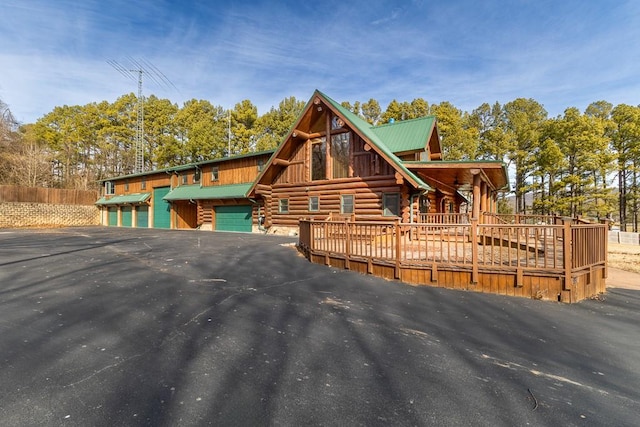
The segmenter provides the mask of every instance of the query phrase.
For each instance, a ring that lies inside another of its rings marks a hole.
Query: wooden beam
[[[300,129],[295,129],[292,134],[292,137],[297,138],[301,138],[304,140],[321,137],[323,133],[321,132],[309,133],[299,130]]]
[[[396,172],[394,176],[395,176],[396,183],[400,185],[404,182],[404,179],[401,173],[397,172]]]
[[[278,158],[275,158],[272,163],[273,165],[288,166],[292,163],[291,162],[287,160]]]

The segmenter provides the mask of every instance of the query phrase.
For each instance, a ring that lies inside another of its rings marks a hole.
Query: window
[[[343,120],[340,118],[336,116],[333,116],[331,123],[331,128],[332,130],[341,129],[344,125],[345,124]]]
[[[188,184],[188,175],[187,173],[183,173],[182,176],[182,184]]]
[[[345,178],[349,176],[349,163],[350,133],[346,132],[331,136],[331,152],[333,168],[332,174],[333,178]]]
[[[113,182],[108,181],[104,183],[105,187],[105,194],[108,195],[113,195],[115,192],[115,187]]]
[[[400,212],[400,193],[384,193],[383,196],[383,216],[399,216]]]
[[[196,168],[193,175],[193,181],[194,183],[198,183],[200,182],[201,172],[199,168]]]
[[[219,167],[217,166],[212,166],[211,173],[211,180],[214,181],[218,181],[219,179]]]
[[[323,138],[317,142],[312,144],[312,157],[311,161],[312,167],[312,180],[322,180],[326,179],[326,140],[323,136]]]
[[[146,190],[146,179],[144,178],[143,177],[140,184],[141,186],[141,190]]]
[[[289,209],[288,208],[289,204],[289,200],[287,199],[279,199],[279,213],[288,213]]]
[[[308,210],[311,212],[315,212],[319,211],[319,197],[317,196],[310,196],[309,199]]]
[[[129,181],[127,180],[125,180],[124,185],[124,191],[127,192],[129,191]]]
[[[263,158],[259,158],[257,161],[257,168],[258,172],[261,172],[264,168],[265,164],[265,160]]]
[[[354,195],[350,194],[348,195],[341,195],[341,213],[344,214],[350,214],[354,212]]]

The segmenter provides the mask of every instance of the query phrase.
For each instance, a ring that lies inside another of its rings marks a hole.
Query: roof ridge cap
[[[424,116],[410,119],[394,121],[395,122],[386,122],[382,124],[374,126],[371,127],[376,128],[388,126],[392,126],[420,120],[424,120],[434,118],[436,118],[436,116],[431,114]]]

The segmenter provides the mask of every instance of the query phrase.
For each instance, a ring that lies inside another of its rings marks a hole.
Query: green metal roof
[[[107,198],[108,197],[103,197],[96,202],[96,204],[101,205],[115,205],[134,204],[143,203],[150,198],[150,193],[137,193],[139,194],[122,195],[114,196]]]
[[[115,180],[119,180],[125,178],[129,178],[152,175],[163,172],[176,172],[195,168],[197,166],[201,166],[239,159],[256,156],[271,154],[275,152],[275,149],[271,149],[258,152],[254,152],[227,157],[207,160],[164,168],[143,172],[124,175],[108,178],[98,180],[98,182],[103,182]]]
[[[199,185],[184,185],[176,187],[167,194],[163,199],[170,201],[187,200],[220,199],[245,198],[248,191],[251,187],[253,183],[243,183],[241,184],[236,184],[212,186],[207,186],[203,187]]]
[[[427,144],[436,120],[435,116],[428,116],[420,118],[395,122],[373,127],[371,129],[393,153],[398,153],[410,151],[423,150]]]
[[[402,172],[407,177],[414,182],[417,187],[423,190],[433,191],[433,189],[415,174],[409,170],[375,131],[373,126],[357,115],[347,109],[337,102],[321,92],[317,90],[317,93],[321,95],[334,108],[341,114],[359,131],[393,162],[396,168]]]

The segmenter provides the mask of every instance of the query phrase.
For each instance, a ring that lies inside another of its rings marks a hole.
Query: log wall
[[[348,178],[307,182],[300,184],[285,184],[273,185],[270,191],[261,193],[267,207],[269,225],[298,226],[299,218],[326,218],[330,213],[339,214],[341,209],[341,194],[354,194],[354,212],[356,216],[370,216],[383,218],[382,205],[382,198],[384,193],[407,193],[406,186],[397,184],[394,175],[369,178],[365,181],[361,178]],[[309,211],[309,196],[317,196],[319,200],[319,211]],[[279,199],[288,199],[289,213],[279,213]],[[408,201],[404,206],[408,215]]]

